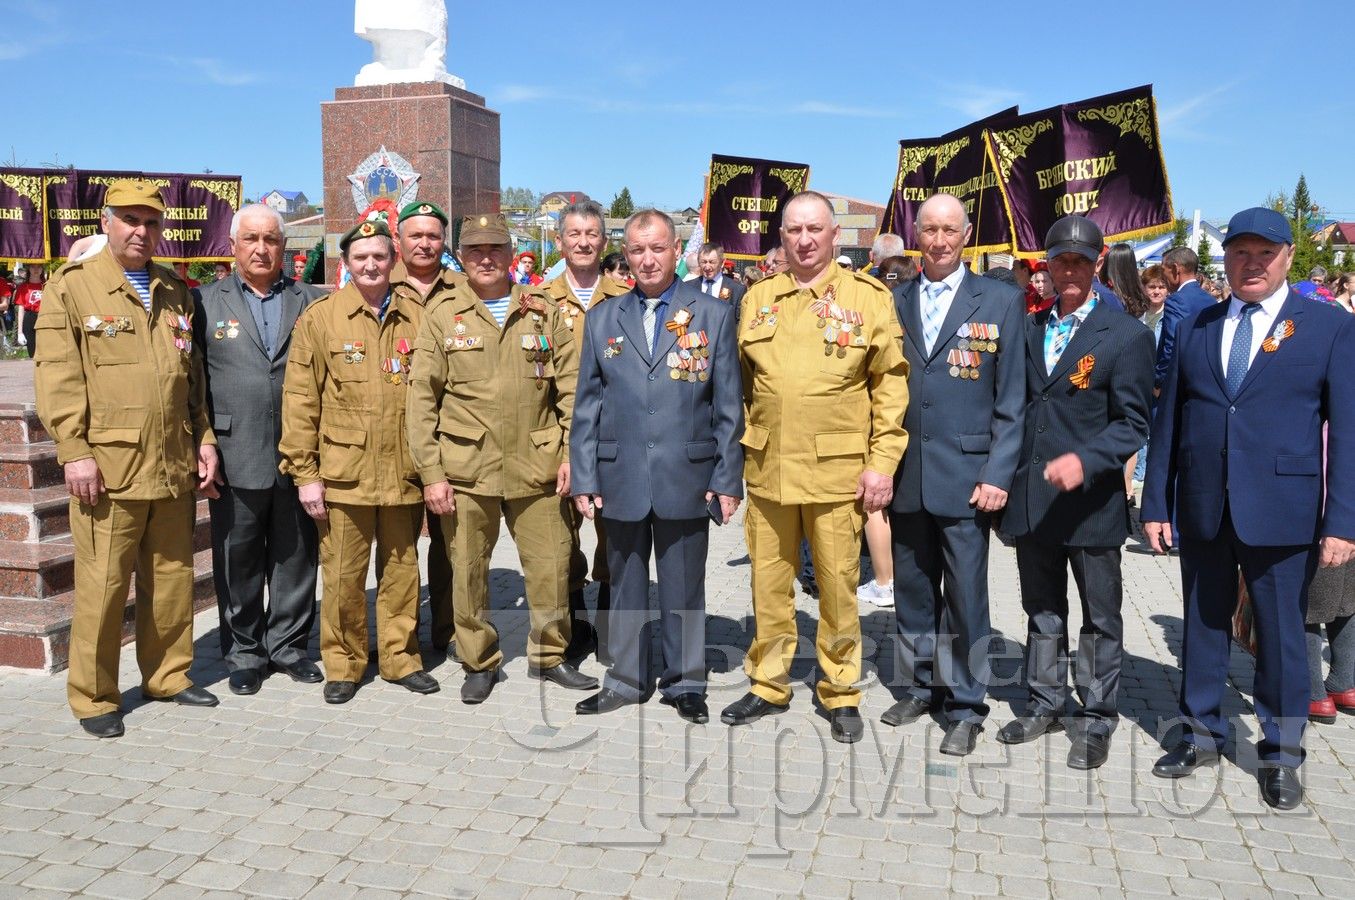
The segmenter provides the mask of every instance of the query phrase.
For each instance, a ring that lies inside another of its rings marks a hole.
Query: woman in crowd
[[[628,285],[633,285],[629,268],[622,252],[612,252],[603,257],[601,264],[601,270],[603,275],[611,278],[619,284]]]
[[[1048,271],[1047,264],[1043,261],[1034,261],[1031,265],[1033,270],[1030,277],[1030,281],[1026,289],[1026,298],[1027,312],[1033,314],[1048,308],[1054,303],[1054,288],[1052,279]]]
[[[40,264],[31,263],[26,266],[26,281],[18,287],[14,299],[14,304],[17,311],[17,341],[19,345],[27,347],[30,358],[36,355],[36,344],[35,325],[39,312],[43,289],[43,270]]]
[[[1355,273],[1337,274],[1333,280],[1333,298],[1335,303],[1350,312],[1355,312]]]

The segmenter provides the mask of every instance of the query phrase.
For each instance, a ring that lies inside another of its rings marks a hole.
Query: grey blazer
[[[709,343],[707,381],[673,380],[667,354],[678,351],[675,334],[659,322],[653,356],[647,352],[640,296],[635,290],[595,307],[585,318],[578,383],[570,434],[572,494],[600,494],[605,518],[637,522],[652,513],[663,519],[704,519],[706,490],[730,496],[742,496],[743,451],[739,442],[744,426],[741,384],[732,305],[704,295],[693,283],[679,283],[666,312],[666,323],[682,308],[692,311],[689,334],[705,330]]]
[[[285,285],[278,299],[281,305],[277,345],[271,359],[265,352],[263,342],[236,275],[194,290],[194,338],[203,355],[208,402],[226,482],[236,488],[261,490],[290,483],[290,478],[278,473],[282,393],[291,333],[298,316],[307,305],[327,293],[320,288],[283,278]],[[225,323],[239,322],[235,338],[227,328],[218,339],[217,321]]]

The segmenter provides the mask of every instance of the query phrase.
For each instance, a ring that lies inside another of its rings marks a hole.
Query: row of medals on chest
[[[397,385],[408,380],[410,367],[411,344],[408,338],[397,338],[395,342],[396,356],[382,359],[381,368],[384,380]],[[343,343],[344,363],[351,365],[362,363],[366,359],[365,340],[350,340]]]
[[[950,350],[947,355],[948,372],[951,377],[972,380],[979,380],[983,353],[996,353],[998,348],[999,328],[996,323],[963,323],[956,333],[958,338],[957,347]]]
[[[120,333],[133,331],[132,317],[107,315],[103,316],[90,315],[84,322],[85,332],[90,333],[100,333],[107,338],[114,338]],[[171,327],[174,334],[174,346],[186,356],[192,353],[192,335],[191,324],[188,318],[182,315],[173,315]]]
[[[828,285],[823,296],[811,302],[809,309],[816,317],[816,327],[823,330],[824,345],[824,355],[846,358],[848,346],[864,347],[867,343],[863,333],[864,317],[860,311],[845,308],[839,305],[836,299],[836,285]],[[779,304],[760,308],[751,320],[749,328],[757,328],[765,324],[771,327],[776,327],[780,310]]]

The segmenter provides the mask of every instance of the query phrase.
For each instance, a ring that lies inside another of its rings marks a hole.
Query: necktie
[[[1241,315],[1237,325],[1228,359],[1228,367],[1226,377],[1226,386],[1230,398],[1236,397],[1245,378],[1250,364],[1252,333],[1251,315],[1259,309],[1259,305],[1254,303],[1242,303]]]
[[[703,284],[702,289],[705,294],[709,295],[712,293],[713,285],[713,279],[703,279]]]
[[[928,354],[931,354],[942,325],[943,315],[939,299],[942,293],[948,288],[944,282],[931,282],[926,287],[926,298],[923,309],[923,333],[924,341]]]
[[[652,355],[655,343],[656,313],[658,305],[662,302],[662,298],[644,298],[645,309],[642,320],[646,336],[648,351]]]

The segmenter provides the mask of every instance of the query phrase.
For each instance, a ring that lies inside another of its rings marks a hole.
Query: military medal
[[[215,324],[215,330],[213,336],[215,340],[222,340],[225,335],[224,329],[225,325],[225,321],[217,321]]]
[[[609,337],[607,340],[608,345],[604,352],[604,356],[609,359],[620,355],[624,346],[624,337],[619,336],[617,337]]]
[[[454,318],[454,333],[459,336],[465,335],[467,328],[463,321],[463,317],[457,314]]]
[[[566,325],[569,330],[574,331],[574,326],[575,314],[572,306],[568,302],[563,302],[558,305],[558,310],[564,320]]]
[[[1095,363],[1095,357],[1089,353],[1077,362],[1076,371],[1069,376],[1069,381],[1080,390],[1087,390],[1090,385],[1090,379]]]
[[[227,324],[226,337],[233,339],[238,337],[239,333],[239,321],[235,320],[229,320]]]
[[[692,320],[693,315],[690,309],[684,308],[676,311],[672,320],[664,324],[667,330],[674,332],[678,349],[668,354],[666,361],[670,369],[670,379],[691,382],[706,379],[700,377],[708,365],[705,361],[709,340],[705,331],[690,333],[687,327]]]
[[[749,323],[749,329],[757,328],[764,324],[768,324],[774,327],[777,320],[776,315],[779,310],[779,305],[773,305],[760,307]],[[821,320],[819,324],[821,328],[824,324]]]
[[[1261,346],[1263,351],[1268,353],[1275,352],[1283,342],[1294,334],[1295,328],[1292,320],[1284,320],[1277,325],[1271,335],[1264,340]]]

